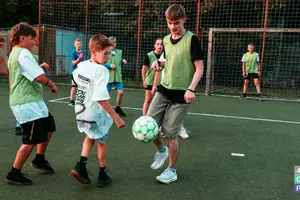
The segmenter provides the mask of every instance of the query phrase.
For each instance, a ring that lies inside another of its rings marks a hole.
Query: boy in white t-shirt
[[[114,42],[103,35],[97,34],[90,39],[89,44],[91,59],[83,62],[79,63],[78,68],[73,73],[73,79],[77,86],[77,91],[75,105],[75,112],[78,129],[81,133],[85,133],[87,135],[83,143],[81,156],[79,161],[71,173],[80,183],[86,184],[90,183],[86,166],[87,159],[96,140],[98,151],[98,158],[100,170],[98,178],[97,186],[102,187],[107,185],[111,182],[111,178],[106,174],[106,158],[107,146],[106,141],[109,129],[110,129],[114,121],[118,128],[124,127],[125,123],[114,110],[111,106],[109,102],[110,97],[106,86],[109,78],[109,73],[106,67],[103,66],[109,58],[110,52],[113,47]]]

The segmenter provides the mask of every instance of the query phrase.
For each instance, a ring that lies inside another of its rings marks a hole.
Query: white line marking
[[[276,101],[289,102],[300,102],[300,99],[292,99],[276,98],[267,98],[267,97],[265,98],[263,97],[264,100]],[[230,95],[213,94],[210,95],[213,96],[220,97],[235,98],[240,98],[240,96]],[[248,97],[247,95],[247,99],[259,99],[256,97],[250,97],[252,96]]]
[[[61,98],[49,100],[49,102],[54,102],[66,99],[71,98],[69,97],[65,97]]]
[[[232,156],[245,157],[245,154],[235,153],[231,153]]]
[[[295,124],[300,125],[300,122],[296,121],[278,120],[263,118],[245,117],[238,116],[224,115],[213,114],[205,113],[197,113],[189,112],[186,114],[191,115],[199,116],[214,117],[223,118],[234,119],[245,120],[256,121],[271,122],[278,123]],[[124,109],[133,110],[137,110],[141,111],[142,109],[143,108],[127,107],[121,107]],[[63,103],[65,104],[69,102],[60,101],[57,99],[53,99],[55,100],[51,100],[48,102],[57,103]],[[66,99],[70,97],[64,97],[66,98],[60,98],[62,99]],[[115,107],[114,105],[113,107]]]

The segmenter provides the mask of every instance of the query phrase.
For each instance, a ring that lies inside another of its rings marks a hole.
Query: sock
[[[45,155],[41,154],[36,154],[36,160],[42,161],[45,160]]]
[[[100,173],[101,173],[105,172],[106,168],[106,166],[104,167],[99,167],[100,169]]]
[[[13,167],[11,168],[11,172],[13,172],[20,173],[21,171],[21,169],[17,169]]]
[[[243,96],[246,96],[246,93],[243,93]]]
[[[166,151],[166,147],[164,146],[163,146],[158,150],[161,154],[162,153]]]
[[[176,168],[174,167],[168,167],[169,170],[175,173],[176,173]]]
[[[256,94],[260,97],[261,95],[261,93]]]
[[[80,159],[80,164],[86,164],[87,160],[87,157],[81,156]]]

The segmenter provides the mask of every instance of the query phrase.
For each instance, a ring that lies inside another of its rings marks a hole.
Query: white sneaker
[[[168,167],[167,169],[165,169],[163,173],[155,178],[157,179],[157,180],[165,184],[170,184],[168,183],[175,182],[177,180],[177,176],[176,172],[171,171]]]
[[[167,147],[164,148],[166,148],[165,152],[161,152],[157,151],[154,158],[154,162],[152,163],[151,168],[155,170],[158,169],[163,166],[164,162],[168,159],[169,155],[169,152]]]
[[[189,136],[187,132],[189,132],[185,129],[187,128],[182,127],[179,133],[179,136],[184,139],[185,139],[189,138]]]

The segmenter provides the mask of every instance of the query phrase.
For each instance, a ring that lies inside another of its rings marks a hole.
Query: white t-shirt
[[[49,112],[46,105],[44,101],[38,101],[36,102],[32,102],[20,105],[11,106],[11,109],[17,121],[21,124],[28,122],[33,121],[37,119],[48,117],[48,112]],[[38,64],[34,58],[29,50],[24,48],[20,52],[18,58],[18,64],[20,71],[20,73],[32,82],[37,77],[45,73],[44,72],[43,70]]]
[[[113,124],[113,120],[109,114],[101,107],[98,101],[105,100],[109,100],[110,98],[107,88],[108,81],[109,77],[109,73],[107,68],[102,65],[96,64],[88,60],[83,62],[79,63],[77,69],[73,73],[73,78],[77,85],[77,90],[75,106],[75,112],[78,128],[81,133],[84,132],[89,138],[94,139],[99,139],[107,135],[109,130]]]

